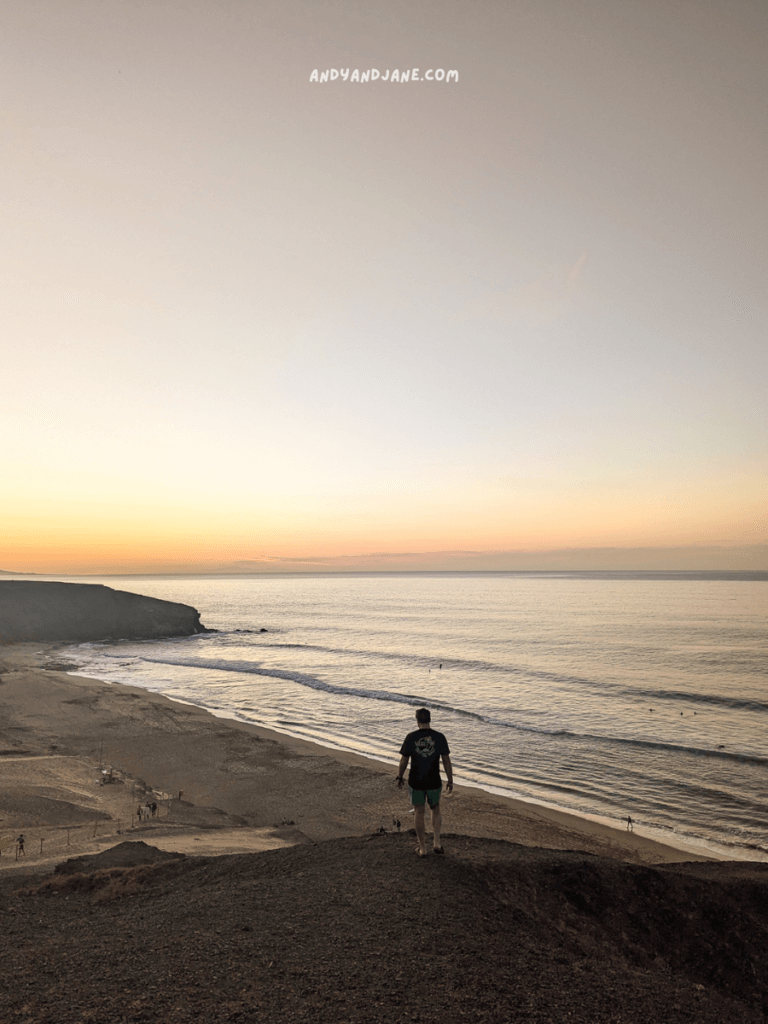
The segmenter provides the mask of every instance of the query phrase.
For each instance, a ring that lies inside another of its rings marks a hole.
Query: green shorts
[[[414,789],[409,786],[409,789],[412,805],[417,806],[423,806],[427,800],[430,807],[435,807],[439,804],[442,786],[435,789],[423,790]]]

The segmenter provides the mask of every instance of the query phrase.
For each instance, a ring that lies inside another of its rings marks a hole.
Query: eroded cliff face
[[[113,589],[103,585],[29,581],[0,581],[0,643],[70,640],[75,641],[110,639],[147,639],[190,635],[207,631],[200,621],[200,615],[193,607]]]

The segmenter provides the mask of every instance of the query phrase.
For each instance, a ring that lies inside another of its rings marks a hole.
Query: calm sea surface
[[[77,645],[69,651],[87,675],[142,686],[240,720],[396,763],[399,746],[419,705],[433,709],[433,725],[448,735],[457,781],[619,823],[629,813],[647,834],[727,847],[731,856],[768,859],[768,574],[506,573],[496,574],[88,578],[113,587],[193,605],[216,633],[178,640]]]

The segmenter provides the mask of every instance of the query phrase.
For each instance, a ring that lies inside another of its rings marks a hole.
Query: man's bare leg
[[[419,854],[424,857],[427,853],[426,844],[425,819],[425,805],[415,805],[414,810],[414,823],[419,845]]]
[[[433,836],[433,849],[439,849],[442,847],[441,840],[441,828],[442,816],[440,806],[439,805],[431,807]]]

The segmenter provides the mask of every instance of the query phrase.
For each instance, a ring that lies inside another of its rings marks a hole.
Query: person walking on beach
[[[20,834],[17,840],[17,857],[21,855],[25,856],[25,839],[24,834]]]
[[[430,728],[431,714],[427,708],[421,708],[415,713],[419,728],[405,738],[400,751],[401,757],[396,781],[399,789],[403,787],[405,770],[410,759],[411,765],[408,780],[409,789],[414,811],[414,821],[418,842],[417,852],[420,857],[427,856],[425,824],[425,809],[428,802],[432,812],[433,842],[433,852],[440,855],[444,853],[441,843],[441,818],[440,799],[442,788],[440,773],[440,762],[441,758],[447,777],[447,794],[453,791],[453,774],[448,744],[444,735]]]

